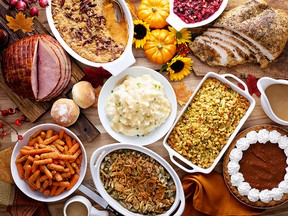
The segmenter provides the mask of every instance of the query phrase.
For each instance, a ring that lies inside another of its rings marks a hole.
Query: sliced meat
[[[190,44],[190,48],[196,56],[206,63],[212,66],[227,66],[229,67],[244,63],[245,59],[236,51],[235,47],[232,46],[222,41],[215,38],[211,38],[207,36],[203,35],[198,37]],[[199,49],[194,48],[199,46],[199,41],[202,46],[204,42],[208,45],[204,48],[206,48],[210,49],[207,54],[207,50],[200,51],[200,53],[199,54]],[[219,59],[211,58],[211,53],[215,53],[215,50],[218,54],[216,55],[221,57]],[[210,55],[208,56],[202,56],[204,55]],[[211,48],[213,51],[211,52]]]
[[[218,27],[212,27],[214,28],[209,28],[209,31],[212,32],[216,32],[221,34],[224,38],[228,37],[231,38],[232,41],[235,41],[235,43],[238,43],[242,45],[239,47],[246,47],[246,49],[248,49],[254,54],[251,54],[255,57],[256,63],[257,61],[260,65],[260,68],[265,68],[268,66],[269,62],[269,61],[257,47],[247,40],[238,34],[234,32],[224,28]],[[243,50],[244,52],[244,48],[240,48]]]
[[[62,71],[62,75],[60,79],[59,84],[45,99],[45,100],[49,100],[56,97],[61,94],[68,84],[70,80],[71,76],[71,61],[67,54],[63,49],[60,44],[51,37],[45,37],[45,40],[51,47],[59,57],[61,59],[65,62],[62,63],[62,65],[65,70]]]
[[[267,8],[255,16],[245,20],[241,22],[237,22],[237,14],[235,13],[234,19],[224,16],[215,23],[215,26],[219,26],[224,27],[230,30],[235,32],[252,43],[271,61],[278,57],[283,50],[287,42],[288,38],[288,14],[284,11]],[[243,15],[239,12],[238,16],[240,17]]]
[[[41,34],[26,37],[10,45],[3,55],[3,74],[5,82],[14,92],[20,96],[27,98],[32,98],[39,101],[47,101],[61,94],[66,87],[71,77],[71,64],[70,59],[58,42],[52,36]]]
[[[42,38],[39,38],[38,55],[38,92],[37,99],[42,102],[45,97],[46,97],[59,85],[59,81],[61,76],[61,70],[63,70],[61,67],[62,62],[61,61],[55,52]]]
[[[38,65],[37,59],[38,39],[35,35],[30,37],[27,37],[22,40],[17,41],[12,45],[9,46],[3,54],[2,69],[4,79],[6,84],[10,87],[12,91],[21,96],[25,98],[36,98],[38,90],[37,71],[37,63]]]

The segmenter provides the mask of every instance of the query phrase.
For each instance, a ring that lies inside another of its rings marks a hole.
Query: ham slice
[[[38,101],[48,101],[60,95],[67,86],[71,76],[71,64],[70,59],[66,53],[57,41],[49,35],[41,34],[26,37],[17,41],[9,46],[3,55],[3,76],[6,84],[17,94],[25,98],[34,99]]]

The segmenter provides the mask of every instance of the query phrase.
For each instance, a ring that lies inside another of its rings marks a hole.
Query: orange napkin
[[[47,204],[40,202],[34,200],[28,197],[24,194],[15,186],[11,173],[10,167],[10,163],[12,151],[13,147],[11,147],[4,150],[0,151],[0,171],[1,169],[0,178],[0,205],[7,206],[7,211],[13,216],[23,215],[28,216],[49,216],[51,215],[48,209]]]
[[[256,215],[260,214],[264,211],[262,210],[251,208],[241,203],[231,194],[224,181],[223,176],[215,171],[213,171],[209,174],[203,174],[199,173],[186,175],[182,180],[182,185],[184,190],[186,201],[185,209],[182,216],[203,216],[207,215],[222,216],[234,215],[241,216]]]

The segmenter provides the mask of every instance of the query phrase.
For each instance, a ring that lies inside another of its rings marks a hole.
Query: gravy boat
[[[285,121],[276,116],[276,115],[273,111],[269,101],[265,92],[265,91],[270,85],[277,84],[281,84],[288,85],[288,81],[286,80],[278,80],[268,77],[263,77],[259,79],[257,83],[257,86],[261,94],[260,100],[261,102],[262,107],[267,116],[273,121],[279,124],[286,126],[288,126],[288,121]]]

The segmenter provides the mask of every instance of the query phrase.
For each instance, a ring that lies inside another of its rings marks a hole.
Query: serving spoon
[[[120,3],[116,0],[112,0],[112,2],[114,9],[114,14],[115,12],[117,22],[121,22],[123,20],[124,16],[123,8],[122,7]]]

